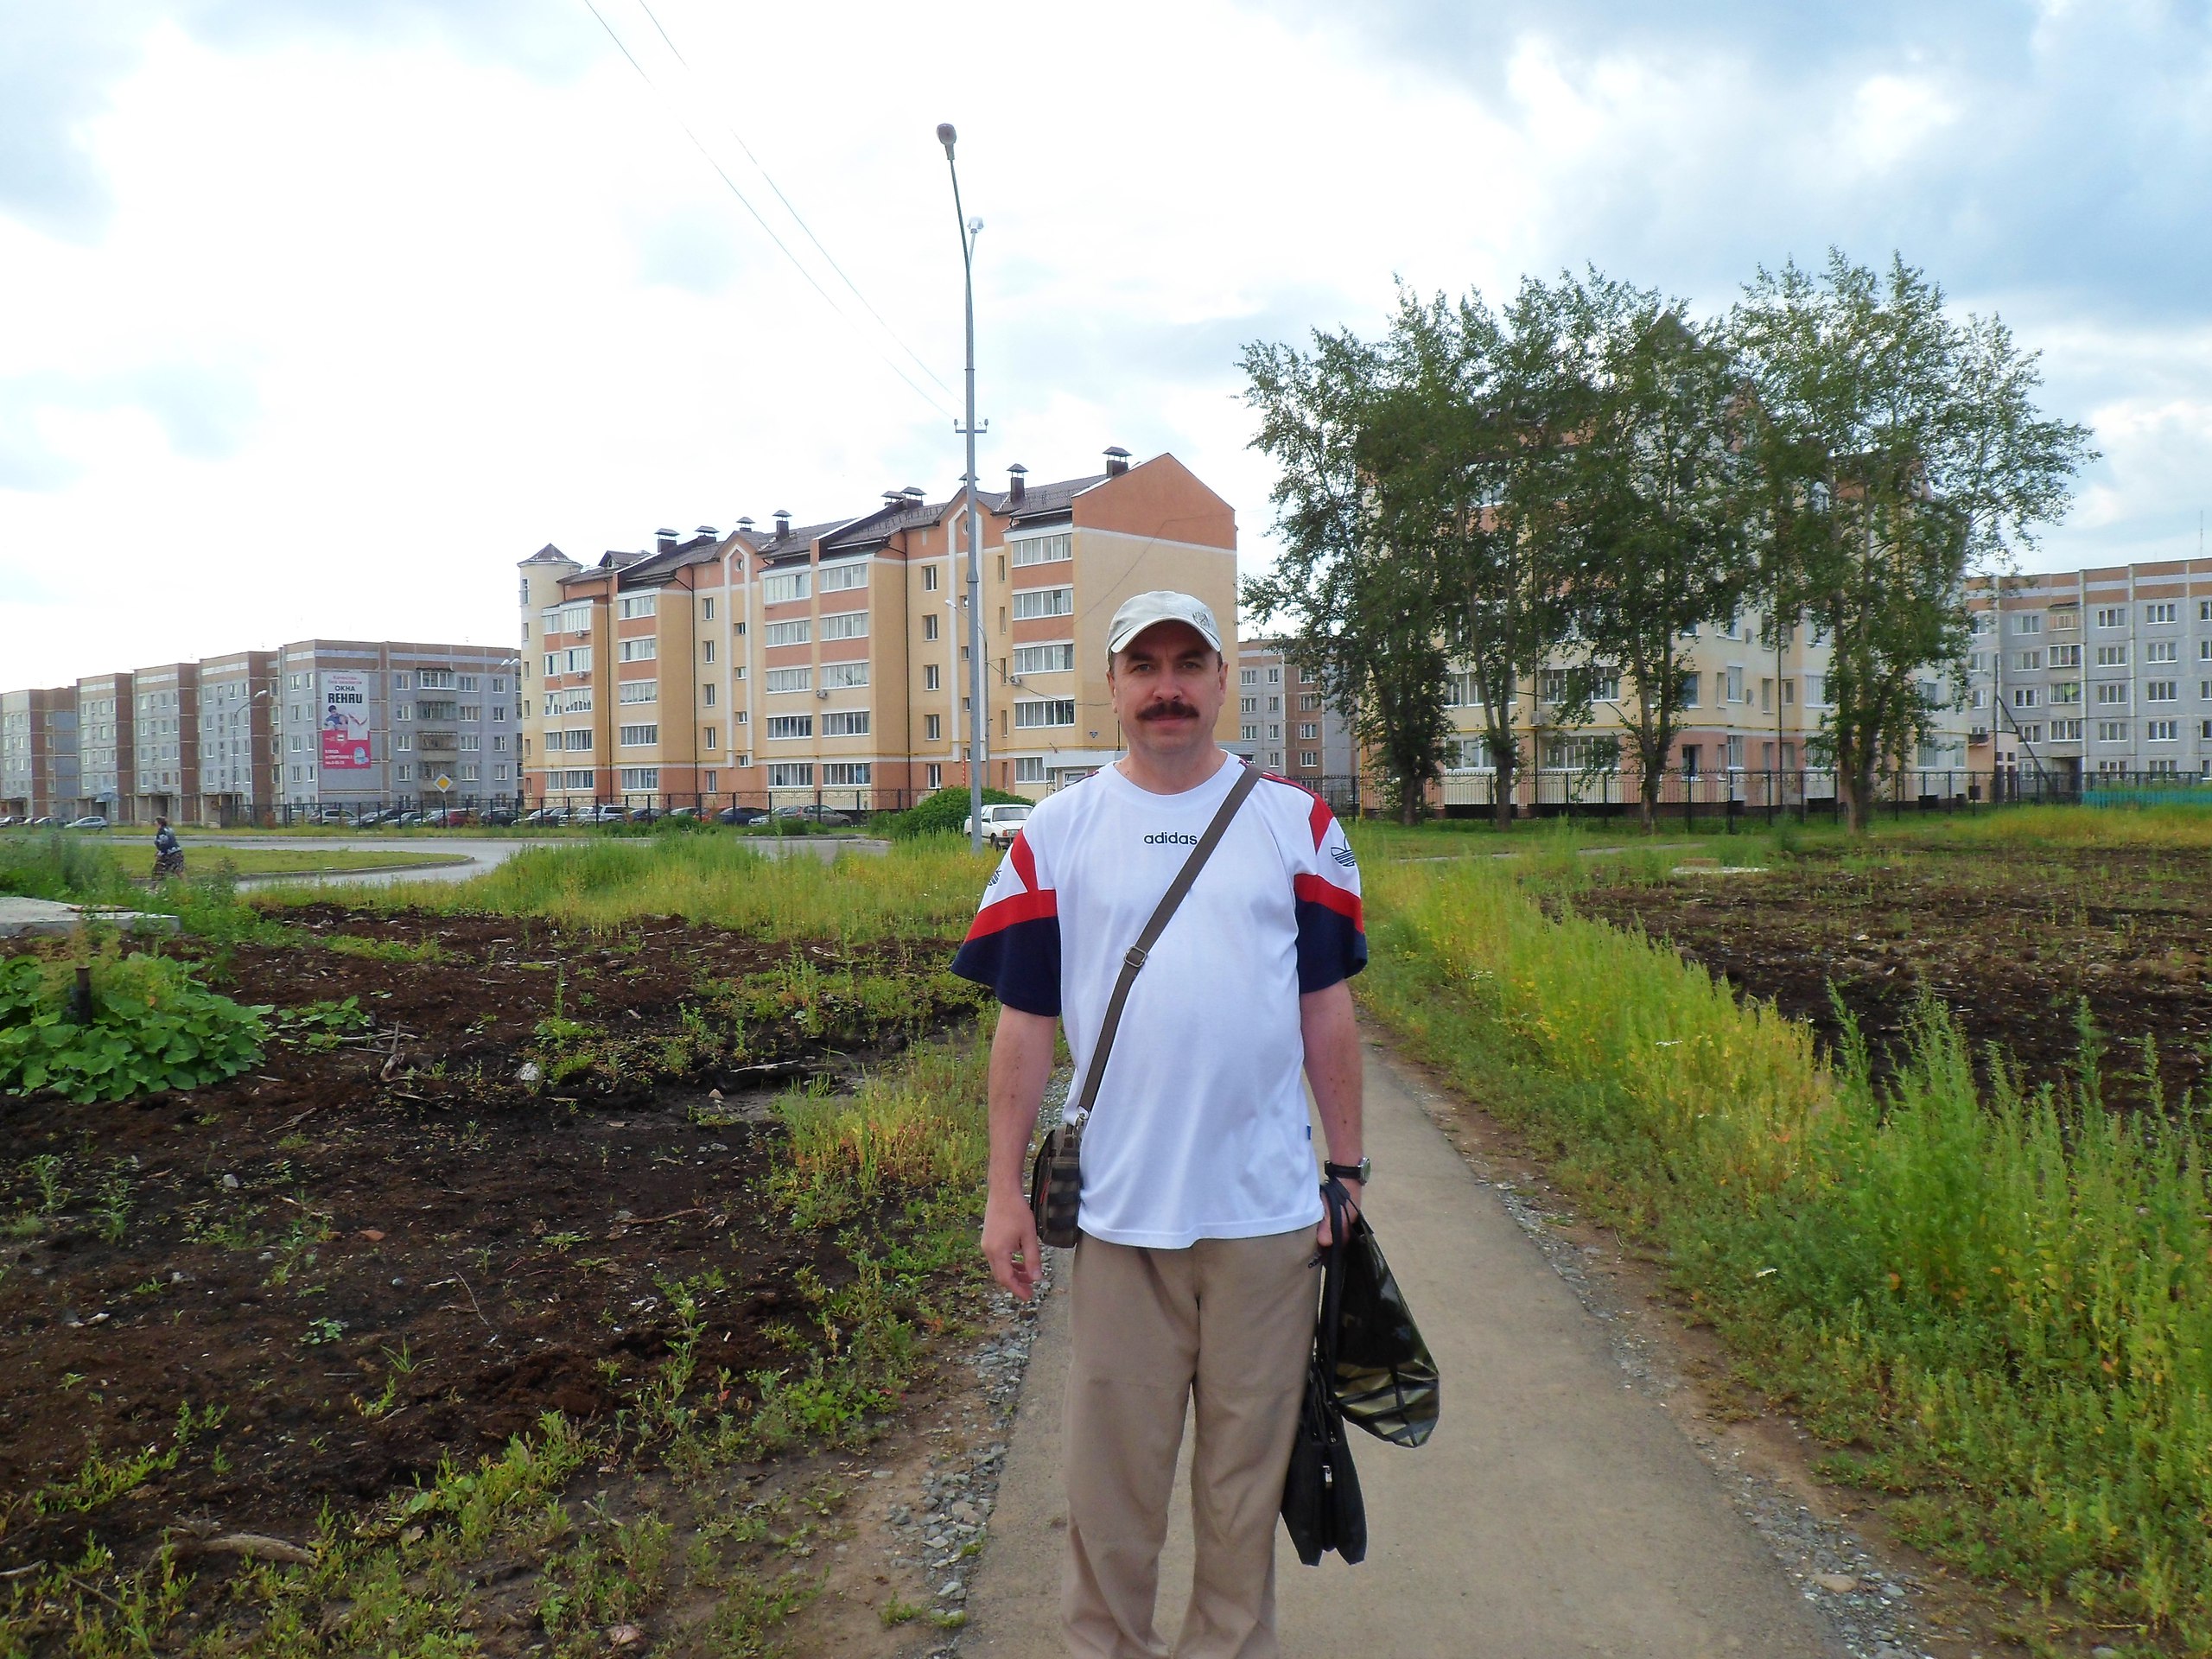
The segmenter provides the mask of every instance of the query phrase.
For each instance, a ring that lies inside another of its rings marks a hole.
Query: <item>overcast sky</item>
[[[1759,263],[1904,253],[1967,308],[1999,311],[2045,360],[2047,409],[2092,424],[2103,457],[2029,569],[2194,553],[2212,487],[2212,35],[2205,1],[2012,3],[1392,0],[778,7],[650,0],[596,0],[650,86],[580,0],[0,0],[0,687],[45,683],[311,635],[512,641],[514,563],[550,540],[580,557],[646,544],[654,528],[857,513],[904,484],[945,494],[959,474],[960,264],[937,121],[957,123],[967,209],[985,219],[976,268],[985,484],[1019,460],[1039,480],[1093,471],[1106,444],[1178,454],[1236,505],[1248,571],[1269,560],[1267,465],[1251,452],[1235,359],[1243,342],[1382,320],[1394,284],[1489,292],[1584,262],[1720,310]]]

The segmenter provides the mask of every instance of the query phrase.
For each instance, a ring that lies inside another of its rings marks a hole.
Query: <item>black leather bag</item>
[[[1080,1101],[1068,1119],[1045,1136],[1033,1160],[1029,1198],[1041,1244],[1056,1248],[1074,1248],[1079,1234],[1080,1154],[1082,1133],[1097,1095],[1129,990],[1139,970],[1239,809],[1255,787],[1261,773],[1248,762],[1125,957],[1095,1043]]]
[[[1314,1339],[1297,1430],[1287,1472],[1281,1515],[1303,1564],[1317,1567],[1325,1554],[1335,1551],[1349,1564],[1363,1560],[1368,1535],[1363,1503],[1332,1383],[1338,1363],[1336,1349],[1344,1281],[1349,1195],[1333,1181],[1322,1189],[1332,1222],[1332,1243],[1324,1253],[1323,1277]]]
[[[1331,1392],[1345,1421],[1394,1445],[1415,1447],[1424,1443],[1434,1428],[1441,1408],[1439,1370],[1418,1329],[1374,1233],[1363,1216],[1354,1217],[1344,1252]]]

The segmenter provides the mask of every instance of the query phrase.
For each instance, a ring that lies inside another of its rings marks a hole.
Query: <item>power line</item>
[[[909,347],[834,257],[734,127],[724,120],[723,128],[759,172],[806,237],[861,304],[924,373],[950,396],[953,391],[918,353]],[[647,0],[636,0],[686,74],[696,76],[684,54],[674,42]]]
[[[593,0],[582,2],[645,84],[667,107],[671,118],[776,247],[830,308],[857,336],[861,331],[843,308],[790,249],[728,173],[607,22]],[[876,348],[878,359],[915,393],[950,419],[958,418],[886,353]]]

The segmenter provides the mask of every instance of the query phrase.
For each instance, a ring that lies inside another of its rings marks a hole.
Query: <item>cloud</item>
[[[747,264],[727,224],[718,218],[691,213],[664,219],[637,233],[638,275],[644,283],[675,288],[705,297],[727,291]]]
[[[302,44],[374,49],[438,44],[476,63],[501,66],[546,80],[573,78],[594,60],[605,39],[582,9],[533,3],[533,0],[180,0],[164,5],[157,0],[0,0],[0,211],[49,236],[80,245],[97,241],[111,220],[113,193],[97,157],[89,129],[112,107],[116,86],[141,65],[149,40],[166,26],[222,49],[265,51]]]
[[[168,360],[99,375],[71,376],[48,372],[0,380],[0,489],[35,492],[60,490],[76,481],[86,464],[50,434],[59,417],[140,411],[157,424],[170,451],[179,458],[218,462],[237,454],[252,430],[261,404],[253,378],[238,366]]]

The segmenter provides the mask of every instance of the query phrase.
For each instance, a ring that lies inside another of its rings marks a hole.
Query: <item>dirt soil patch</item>
[[[1917,998],[1928,992],[1950,1007],[1979,1055],[1990,1042],[2003,1046],[2031,1084],[2073,1075],[2082,1050],[2078,1014],[2085,1001],[2104,1051],[2101,1066],[2108,1101],[2144,1109],[2161,1095],[2168,1109],[2179,1109],[2183,1090],[2202,1100],[2212,1052],[2212,874],[2198,858],[2143,849],[1952,851],[1929,849],[1882,858],[1809,855],[1761,875],[1683,874],[1669,882],[1593,887],[1563,901],[1585,915],[1643,929],[1747,994],[1808,1021],[1831,1048],[1843,1035],[1829,988],[1857,1019],[1878,1076],[1891,1071]],[[2156,1042],[2158,1090],[2147,1082],[2144,1039]]]
[[[671,1287],[702,1284],[696,1375],[734,1379],[791,1363],[791,1327],[855,1274],[844,1249],[764,1210],[761,1179],[778,1154],[771,1092],[793,1077],[840,1077],[973,1013],[931,946],[852,953],[823,944],[771,945],[670,919],[587,937],[509,918],[365,912],[320,905],[284,912],[299,942],[228,947],[207,962],[211,983],[243,1001],[293,1011],[353,1002],[367,1023],[339,1014],[270,1045],[262,1066],[223,1085],[113,1105],[0,1098],[0,1593],[22,1569],[79,1560],[95,1542],[127,1568],[149,1560],[158,1544],[250,1533],[300,1542],[327,1507],[343,1520],[529,1431],[546,1412],[602,1425],[635,1397],[677,1333]],[[192,1560],[209,1602],[243,1560]],[[522,1613],[512,1631],[478,1633],[492,1650],[522,1651],[535,1637]]]

